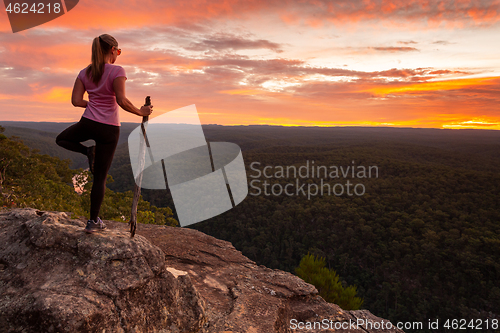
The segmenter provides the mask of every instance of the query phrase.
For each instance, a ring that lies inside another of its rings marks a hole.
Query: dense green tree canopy
[[[357,310],[362,306],[363,300],[356,296],[356,286],[350,286],[344,287],[341,282],[337,273],[332,269],[326,268],[326,263],[325,258],[314,256],[316,255],[308,254],[301,259],[299,266],[295,270],[296,274],[305,281],[312,284],[317,288],[320,295],[327,301],[338,305],[345,310]]]
[[[0,127],[0,203],[2,208],[23,207],[30,207],[42,210],[59,211],[71,213],[78,217],[84,217],[89,215],[90,203],[90,191],[92,184],[92,175],[83,169],[73,170],[69,168],[70,161],[40,154],[24,145],[19,138],[8,138],[2,134],[4,128]],[[100,216],[103,219],[111,219],[119,221],[129,221],[133,195],[131,191],[120,193],[107,189]],[[173,218],[171,208],[159,208],[140,198],[138,210],[138,222],[143,223],[150,223],[175,226],[179,223]],[[82,194],[75,193],[74,182],[84,185]],[[113,182],[112,177],[108,176],[108,182]]]

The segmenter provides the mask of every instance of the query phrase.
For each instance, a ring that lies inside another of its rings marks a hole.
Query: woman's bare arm
[[[115,93],[117,104],[126,111],[127,111],[140,116],[147,116],[151,114],[153,106],[143,106],[139,109],[134,106],[126,97],[125,92],[125,85],[126,77],[118,77],[113,81],[113,86]]]
[[[86,108],[88,102],[85,100],[83,98],[85,92],[85,88],[82,82],[78,77],[75,81],[72,93],[71,101],[73,106],[78,107]]]

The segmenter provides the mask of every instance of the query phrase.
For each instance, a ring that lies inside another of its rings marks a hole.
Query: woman
[[[107,228],[98,216],[105,192],[107,175],[112,161],[119,137],[120,127],[118,105],[125,110],[140,116],[151,115],[153,106],[142,106],[139,110],[125,97],[125,87],[126,75],[123,68],[114,64],[121,51],[115,38],[106,33],[93,39],[91,64],[80,72],[75,82],[72,93],[72,104],[76,107],[86,108],[79,122],[71,126],[58,135],[55,142],[63,148],[83,154],[88,157],[89,167],[94,176],[91,198],[90,216],[85,231],[90,233]],[[80,143],[91,139],[95,141],[95,146],[87,147]],[[84,92],[88,91],[89,101],[83,100]]]

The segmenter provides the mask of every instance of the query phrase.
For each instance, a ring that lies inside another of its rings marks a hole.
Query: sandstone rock
[[[319,297],[315,287],[289,273],[258,266],[239,252],[228,242],[219,240],[192,229],[167,227],[152,225],[139,225],[134,239],[129,237],[127,224],[107,220],[108,230],[103,233],[88,235],[83,232],[84,221],[70,219],[63,213],[38,212],[32,209],[18,209],[0,213],[0,332],[116,332],[232,332],[236,333],[259,332],[403,332],[399,330],[373,329],[366,327],[353,327],[352,323],[362,319],[380,323],[384,320],[376,317],[367,311],[345,311]],[[334,329],[293,330],[293,321],[312,324],[328,320]],[[346,329],[335,329],[343,324]]]
[[[396,329],[374,329],[360,325],[353,329],[353,325],[360,319],[374,323],[383,323],[387,327],[388,321],[374,316],[368,310],[345,311],[336,305],[328,303],[318,296],[316,288],[296,276],[289,273],[260,266],[243,255],[228,242],[219,240],[192,229],[139,225],[138,232],[164,251],[167,266],[190,275],[192,281],[206,305],[205,310],[207,321],[203,332],[245,333],[250,332],[266,333],[271,332],[365,332],[403,332]],[[332,321],[334,329],[336,321],[349,329],[329,330],[322,329],[292,330],[291,319],[304,323],[311,322]],[[126,225],[118,224],[118,228],[126,228]]]
[[[90,235],[84,233],[85,222],[77,220],[71,220],[63,213],[39,212],[33,209],[19,209],[0,213],[0,332],[197,332],[205,322],[203,303],[188,276],[176,277],[166,269],[164,253],[141,235],[131,239],[128,233],[117,229]]]

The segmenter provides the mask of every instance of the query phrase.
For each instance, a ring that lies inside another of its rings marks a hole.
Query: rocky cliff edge
[[[71,219],[63,212],[45,212],[27,208],[0,212],[0,332],[135,332],[225,332],[229,333],[310,332],[403,332],[395,329],[387,329],[389,322],[373,315],[367,310],[345,311],[318,296],[316,288],[290,273],[258,266],[239,252],[228,242],[216,239],[195,230],[151,225],[139,225],[136,237],[130,238],[127,224],[107,220],[108,230],[88,235],[82,231],[86,224],[83,220]]]

